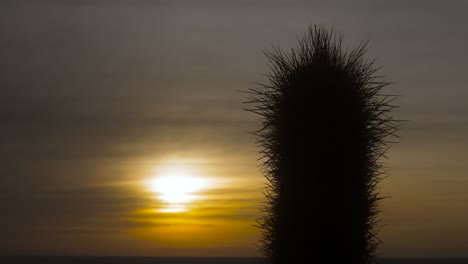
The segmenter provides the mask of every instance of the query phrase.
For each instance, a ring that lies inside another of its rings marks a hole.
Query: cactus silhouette
[[[260,251],[265,256],[268,263],[339,263],[354,264],[375,263],[376,248],[380,241],[375,235],[380,227],[377,215],[380,211],[378,202],[380,198],[377,185],[386,174],[381,160],[389,146],[388,136],[395,136],[399,124],[390,115],[394,108],[391,104],[395,96],[383,95],[382,90],[388,83],[375,74],[374,62],[365,59],[366,42],[351,50],[343,49],[342,36],[322,27],[313,26],[299,41],[299,46],[288,53],[276,48],[271,52],[266,52],[271,73],[266,74],[269,82],[248,90],[247,110],[261,115],[261,128],[255,132],[260,148],[262,162],[261,169],[268,182],[265,193],[266,201],[262,215],[256,222],[262,233]]]

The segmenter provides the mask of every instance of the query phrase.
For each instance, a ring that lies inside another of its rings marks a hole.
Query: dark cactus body
[[[393,98],[379,93],[386,84],[374,76],[373,64],[364,60],[365,44],[352,51],[342,51],[341,40],[323,28],[310,28],[308,35],[300,40],[299,47],[287,54],[277,50],[267,54],[272,72],[268,75],[269,83],[250,90],[252,96],[250,102],[255,106],[247,110],[262,115],[262,128],[256,132],[264,159],[263,171],[269,182],[266,192],[267,202],[263,216],[258,222],[263,232],[262,251],[271,263],[332,263],[361,264],[373,262],[378,241],[375,234],[377,228],[378,196],[376,186],[382,175],[382,167],[379,159],[388,147],[385,138],[395,132],[395,122],[388,114],[393,107],[388,104]]]

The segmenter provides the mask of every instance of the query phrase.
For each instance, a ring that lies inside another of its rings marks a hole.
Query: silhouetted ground
[[[160,257],[0,257],[0,263],[17,264],[17,263],[34,264],[258,264],[260,259],[252,258],[194,258],[186,257],[188,258],[172,257],[174,258]],[[447,258],[433,259],[380,259],[377,263],[384,264],[468,264],[468,258],[451,259]]]

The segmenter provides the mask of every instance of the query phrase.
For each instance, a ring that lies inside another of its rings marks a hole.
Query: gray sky
[[[20,254],[191,255],[195,252],[204,255],[255,255],[255,232],[212,246],[178,246],[159,239],[149,239],[136,233],[142,223],[135,221],[135,212],[153,202],[136,183],[147,176],[151,168],[169,159],[204,159],[202,166],[215,176],[241,182],[231,188],[221,188],[224,195],[249,197],[239,210],[217,216],[220,220],[239,219],[238,226],[255,218],[263,179],[256,167],[256,149],[250,132],[257,127],[257,118],[242,110],[243,95],[239,92],[266,80],[259,74],[267,71],[263,51],[277,44],[285,50],[294,47],[298,37],[313,23],[332,27],[344,35],[346,45],[352,47],[364,40],[370,40],[368,55],[384,68],[379,72],[393,83],[386,92],[400,95],[396,118],[410,120],[402,127],[400,143],[390,149],[388,164],[392,175],[382,183],[382,194],[391,196],[383,202],[382,220],[386,226],[379,235],[384,242],[379,251],[386,256],[466,256],[468,247],[468,223],[468,86],[468,22],[466,1],[274,1],[25,1],[3,0],[0,4],[0,159],[0,208],[2,212],[0,254]]]

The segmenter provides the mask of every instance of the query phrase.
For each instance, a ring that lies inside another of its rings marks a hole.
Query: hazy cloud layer
[[[389,164],[393,175],[382,184],[384,194],[392,195],[383,202],[385,228],[382,232],[383,246],[381,251],[387,255],[462,255],[467,253],[468,238],[459,235],[468,233],[467,194],[468,182],[466,161],[468,145],[468,67],[466,63],[468,39],[467,1],[359,1],[326,1],[164,1],[5,1],[0,2],[0,159],[0,199],[2,239],[0,253],[113,254],[187,254],[199,252],[218,254],[216,250],[171,249],[155,252],[150,248],[164,248],[158,244],[127,233],[130,229],[147,227],[157,215],[144,216],[139,223],[131,220],[135,212],[152,203],[135,184],[153,166],[169,155],[216,158],[211,168],[225,168],[217,176],[248,179],[254,182],[242,189],[213,190],[205,195],[241,195],[233,203],[247,195],[245,203],[236,213],[221,210],[219,204],[203,217],[232,221],[243,221],[254,216],[259,200],[245,194],[260,188],[261,176],[256,168],[254,140],[247,132],[256,129],[256,118],[242,110],[243,95],[239,91],[253,86],[255,81],[265,81],[259,74],[267,70],[262,51],[276,44],[286,49],[295,46],[297,36],[303,33],[310,23],[331,25],[345,36],[346,44],[352,46],[363,40],[370,40],[369,53],[383,68],[381,73],[394,83],[386,91],[401,95],[395,117],[410,120],[403,125],[401,142],[391,150]],[[223,247],[226,254],[254,254],[254,236],[247,236]]]

